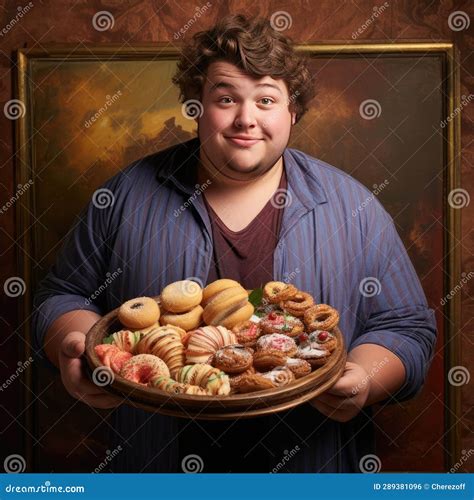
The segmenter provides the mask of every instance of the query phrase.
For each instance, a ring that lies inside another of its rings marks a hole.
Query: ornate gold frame
[[[73,47],[69,45],[58,45],[45,48],[20,49],[17,54],[17,66],[16,97],[25,103],[30,101],[29,75],[31,61],[44,60],[65,61],[132,60],[176,59],[180,49],[170,44],[143,44],[125,48],[118,45]],[[343,44],[301,45],[296,48],[302,52],[323,56],[384,54],[397,55],[435,54],[442,58],[445,88],[448,98],[445,104],[444,116],[450,116],[460,104],[460,88],[458,54],[454,43],[427,43],[353,43]],[[460,113],[455,113],[444,130],[447,144],[445,162],[444,184],[445,188],[444,218],[446,228],[444,243],[445,292],[454,289],[461,279],[460,250],[458,244],[461,230],[460,221],[460,211],[452,207],[446,202],[448,193],[452,190],[460,187]],[[461,388],[450,385],[445,377],[445,419],[446,423],[445,444],[445,466],[448,471],[460,456],[460,444]],[[25,115],[16,121],[16,159],[15,184],[25,184],[31,178],[34,152],[29,140],[31,128],[30,110],[27,106]],[[460,358],[459,326],[461,309],[460,294],[456,294],[445,306],[444,323],[445,338],[451,340],[446,343],[445,369],[458,365]],[[23,328],[26,348],[21,359],[28,359],[31,354],[31,332],[29,319],[32,307],[31,278],[30,262],[27,254],[18,252],[18,270],[26,284],[26,292],[19,304],[19,318],[25,318],[19,328]],[[32,215],[22,204],[16,204],[18,248],[32,248],[33,243],[31,231]],[[33,429],[32,393],[26,389],[23,394],[23,402],[25,410],[24,423],[26,429]],[[27,464],[32,464],[32,437],[25,434],[23,445]],[[34,190],[26,190],[25,206],[33,206]],[[32,386],[32,373],[28,370],[25,375],[27,388]]]

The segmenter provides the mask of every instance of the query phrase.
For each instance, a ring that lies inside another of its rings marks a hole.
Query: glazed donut
[[[271,381],[275,387],[282,387],[288,385],[295,380],[295,376],[289,368],[285,366],[279,366],[268,372],[262,374],[263,377]]]
[[[304,331],[304,325],[302,321],[291,315],[276,312],[272,312],[263,318],[260,324],[262,330],[265,334],[280,333],[284,334],[290,337],[296,337]]]
[[[264,287],[263,292],[263,296],[268,302],[273,303],[278,303],[282,301],[287,300],[294,296],[298,290],[294,285],[276,281],[272,281],[267,283]]]
[[[134,354],[137,345],[140,340],[141,336],[141,332],[132,332],[128,330],[121,330],[112,334],[113,343],[111,344],[117,346],[120,350],[129,352]]]
[[[312,369],[310,363],[303,359],[295,358],[287,358],[284,366],[288,367],[293,373],[297,379],[307,375],[311,373]]]
[[[194,306],[194,308],[187,312],[179,314],[180,313],[169,313],[164,310],[160,320],[161,325],[172,325],[178,327],[183,330],[187,331],[192,330],[198,328],[202,321],[202,317],[203,309],[200,305]]]
[[[259,338],[256,345],[257,351],[263,350],[264,351],[273,350],[277,350],[282,352],[288,356],[293,356],[297,351],[297,346],[294,340],[286,335],[282,334],[267,334]]]
[[[211,365],[220,370],[229,374],[239,374],[249,369],[252,365],[253,361],[253,350],[237,344],[226,346],[217,350],[212,359]]]
[[[261,350],[256,352],[253,357],[253,364],[256,369],[262,372],[265,372],[271,370],[276,367],[285,365],[287,358],[286,354],[278,350],[269,350]]]
[[[303,317],[305,310],[314,305],[314,300],[312,296],[308,293],[304,292],[298,292],[290,299],[280,302],[280,306],[283,310],[288,312],[294,316],[299,317]]]
[[[132,358],[132,354],[130,352],[122,351],[116,346],[112,344],[101,344],[94,347],[94,350],[98,357],[102,365],[108,367],[115,373],[120,373],[123,366],[128,360]]]
[[[171,374],[174,375],[176,371],[183,367],[185,363],[185,351],[180,332],[177,328],[170,325],[159,327],[150,332],[141,339],[137,346],[137,353],[144,354],[152,354],[158,357],[164,361],[168,367]]]
[[[149,354],[139,354],[129,359],[123,366],[119,374],[126,379],[142,385],[148,385],[152,379],[160,375],[171,376],[168,368],[164,361],[156,356]]]
[[[329,331],[336,327],[339,321],[339,314],[337,310],[326,304],[319,304],[311,307],[304,312],[304,321],[308,330],[327,330]]]
[[[189,311],[199,305],[202,299],[203,292],[201,286],[193,280],[182,280],[169,284],[163,289],[160,297],[163,308],[169,312],[174,313],[183,313]]]
[[[203,314],[203,319],[206,324],[214,326],[220,325],[230,329],[241,322],[249,319],[252,315],[254,311],[254,307],[248,300],[248,295],[245,289],[238,284],[230,287],[228,281],[232,282],[232,280],[218,280],[218,282],[226,282],[217,284],[227,287],[211,295],[211,292],[216,289],[215,282],[210,285],[204,290],[206,298]]]
[[[157,322],[160,316],[160,310],[156,301],[149,297],[139,297],[130,300],[121,305],[118,312],[118,319],[127,329],[139,330],[150,326]]]
[[[238,343],[246,347],[254,347],[258,338],[259,338],[262,332],[259,323],[256,323],[251,320],[246,320],[248,321],[241,322],[232,328],[232,331],[235,335]]]

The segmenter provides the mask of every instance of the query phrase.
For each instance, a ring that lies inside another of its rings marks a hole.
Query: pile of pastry
[[[234,280],[220,279],[203,288],[196,281],[185,280],[172,283],[164,288],[158,300],[148,297],[140,297],[127,301],[119,308],[118,319],[124,328],[103,339],[103,343],[94,348],[101,363],[126,379],[142,386],[154,387],[173,394],[208,395],[224,396],[237,393],[246,393],[285,386],[325,364],[337,346],[337,338],[333,332],[339,321],[339,313],[329,305],[315,303],[313,297],[290,284],[281,282],[269,282],[263,288],[250,293]]]

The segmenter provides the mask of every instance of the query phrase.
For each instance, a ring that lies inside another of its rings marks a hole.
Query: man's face
[[[228,181],[247,181],[262,175],[270,169],[279,159],[288,143],[291,127],[295,119],[295,114],[289,111],[289,96],[284,80],[276,80],[268,76],[258,79],[254,79],[229,62],[217,61],[209,66],[202,96],[203,114],[198,120],[198,132],[201,145],[201,160],[212,173],[218,173]]]

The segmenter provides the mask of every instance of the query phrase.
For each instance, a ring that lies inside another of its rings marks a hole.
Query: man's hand
[[[339,422],[346,422],[356,416],[364,406],[368,398],[370,391],[370,378],[365,369],[357,363],[347,361],[344,372],[341,378],[328,390],[319,396],[310,401],[310,404],[323,414],[330,418]]]
[[[58,358],[62,381],[66,389],[70,395],[90,406],[102,409],[109,409],[119,406],[124,400],[109,394],[89,380],[83,372],[81,357],[85,350],[85,334],[78,331],[74,331],[67,334],[61,342]]]

